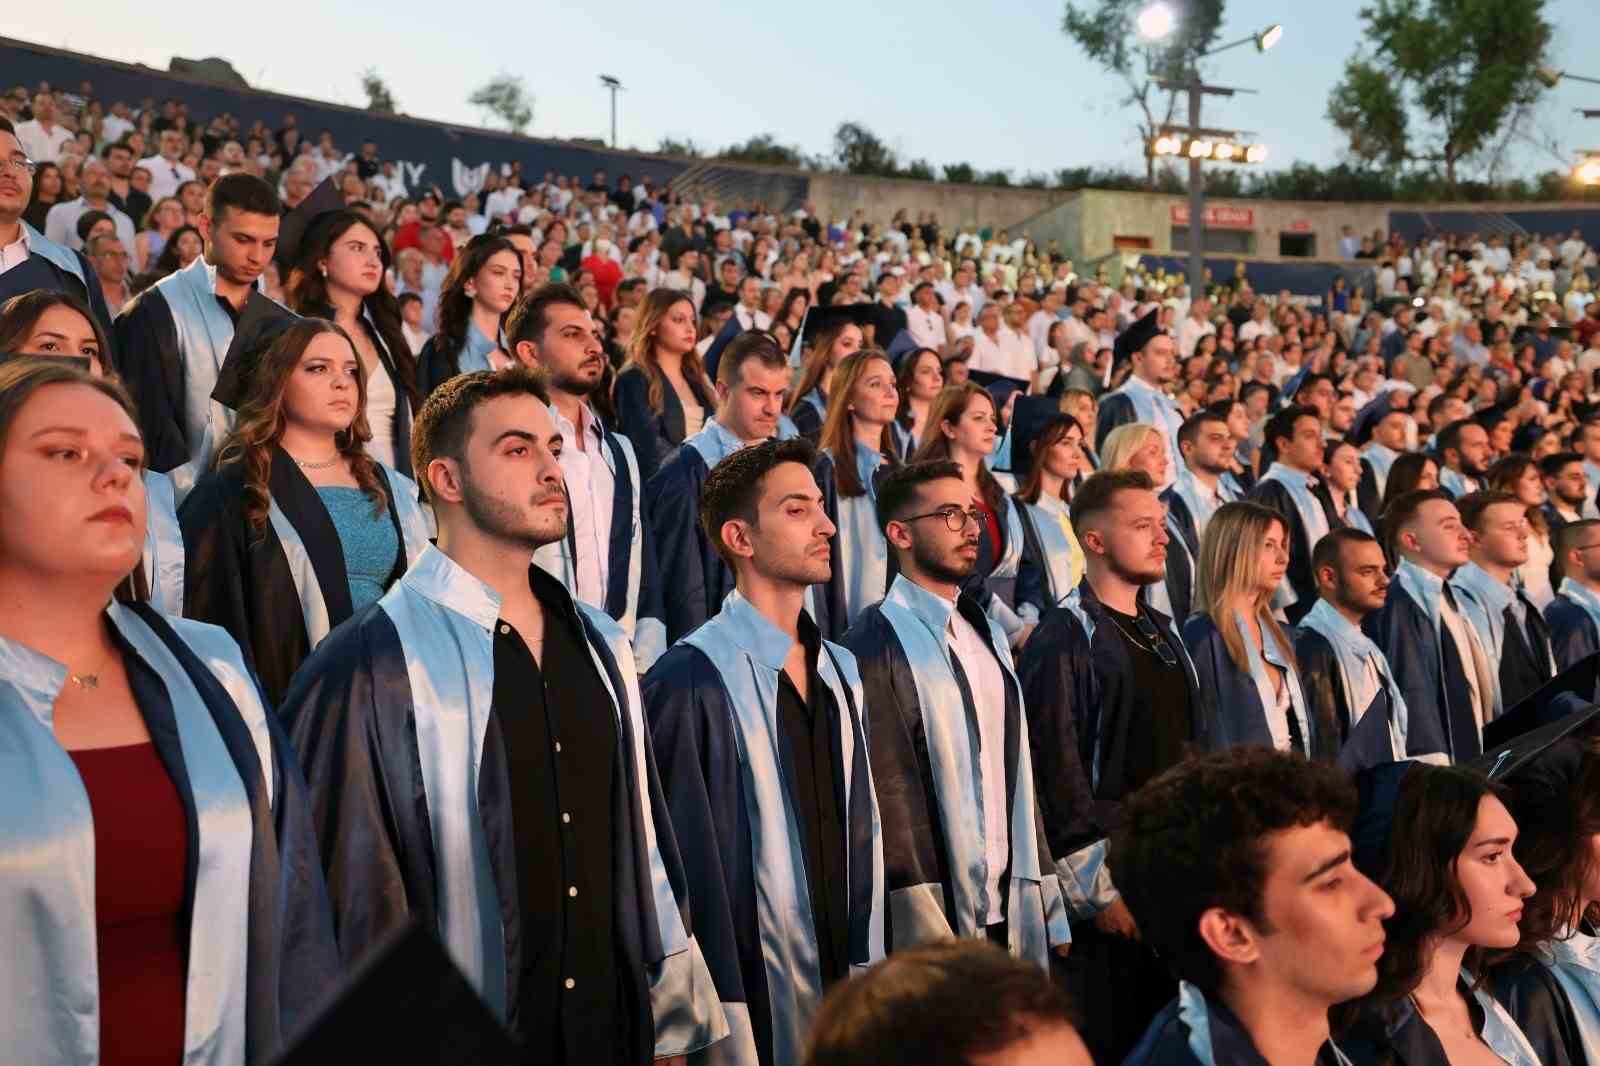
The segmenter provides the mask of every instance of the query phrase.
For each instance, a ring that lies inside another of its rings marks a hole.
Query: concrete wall
[[[967,226],[1013,227],[1077,195],[1067,191],[950,184],[845,175],[814,173],[810,175],[810,196],[821,218],[848,218],[857,208],[864,210],[869,220],[886,223],[899,209],[907,209],[914,220],[918,211],[934,211],[944,231]]]

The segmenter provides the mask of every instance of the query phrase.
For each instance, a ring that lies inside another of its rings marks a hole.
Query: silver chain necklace
[[[331,468],[341,461],[342,455],[336,453],[333,457],[327,460],[314,462],[294,458],[294,461],[299,468],[307,470],[319,470]]]

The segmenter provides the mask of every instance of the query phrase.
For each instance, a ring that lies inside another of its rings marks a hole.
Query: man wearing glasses
[[[1567,524],[1555,531],[1555,574],[1560,577],[1556,596],[1546,608],[1545,615],[1557,668],[1563,670],[1600,650],[1600,520],[1581,519]]]
[[[1070,924],[1053,860],[1037,814],[1027,722],[1005,632],[960,588],[976,567],[983,513],[971,505],[957,462],[923,462],[895,469],[878,484],[876,507],[878,524],[895,555],[898,574],[881,602],[863,610],[843,642],[855,654],[863,680],[872,772],[879,795],[888,883],[890,951],[955,936],[987,940],[1047,968],[1051,949],[1064,956],[1071,942]]]
[[[1526,507],[1515,494],[1498,491],[1481,491],[1461,496],[1456,505],[1470,538],[1469,562],[1456,570],[1449,580],[1464,615],[1471,622],[1484,649],[1498,666],[1494,715],[1499,716],[1552,678],[1556,672],[1548,628],[1538,610],[1512,576],[1529,558],[1530,529],[1526,517]]]
[[[123,242],[115,235],[104,235],[90,239],[88,254],[96,274],[99,288],[108,309],[113,315],[120,312],[130,298],[127,282],[129,255]]]
[[[171,196],[175,196],[182,185],[195,179],[194,171],[182,162],[184,135],[175,129],[166,129],[160,133],[159,154],[139,161],[138,166],[145,168],[151,175],[149,194],[155,201]]]
[[[1196,673],[1171,619],[1141,603],[1140,591],[1163,579],[1169,541],[1165,511],[1150,477],[1142,471],[1118,470],[1095,473],[1073,494],[1071,520],[1085,554],[1085,578],[1063,603],[1045,613],[1018,660],[1038,801],[1052,857],[1058,855],[1057,874],[1075,919],[1088,919],[1076,929],[1069,978],[1088,1024],[1084,1034],[1096,1061],[1121,1062],[1132,1049],[1147,1022],[1174,994],[1174,984],[1164,965],[1140,943],[1138,929],[1106,865],[1107,837],[1119,821],[1120,803],[1129,794],[1207,742]]]
[[[37,290],[47,290],[69,293],[86,301],[108,331],[111,321],[98,285],[90,282],[94,276],[88,262],[83,255],[49,240],[21,218],[30,198],[36,165],[23,149],[11,121],[0,116],[0,304],[14,296]]]

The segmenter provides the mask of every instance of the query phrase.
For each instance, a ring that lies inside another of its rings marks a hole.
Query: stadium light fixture
[[[1600,185],[1600,156],[1590,156],[1575,167],[1573,173],[1574,181],[1578,184],[1588,186],[1595,186]]]
[[[1167,3],[1158,1],[1143,8],[1136,18],[1136,28],[1141,38],[1148,42],[1154,42],[1162,40],[1169,36],[1175,28],[1177,19],[1172,7]]]
[[[1256,45],[1259,52],[1265,53],[1275,46],[1282,38],[1285,28],[1280,24],[1273,24],[1256,36]]]

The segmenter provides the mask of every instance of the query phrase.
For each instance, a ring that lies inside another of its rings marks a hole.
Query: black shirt
[[[1192,732],[1190,693],[1182,661],[1169,667],[1140,630],[1138,618],[1104,607],[1114,629],[1126,647],[1132,665],[1127,677],[1122,680],[1122,703],[1134,705],[1129,720],[1140,723],[1128,731],[1124,780],[1129,792],[1183,760]],[[1177,655],[1174,639],[1164,632],[1159,638]]]
[[[800,617],[800,638],[807,656],[807,697],[804,701],[786,672],[779,670],[778,721],[787,789],[801,837],[809,899],[814,921],[821,979],[825,985],[849,976],[849,936],[847,854],[839,707],[816,670],[821,640],[819,631],[806,615]]]
[[[521,635],[508,623],[497,621],[494,642],[493,716],[498,725],[509,779],[521,930],[521,963],[518,1028],[530,1062],[610,1066],[622,1055],[621,1020],[626,1018],[614,925],[614,783],[618,743],[611,702],[569,601],[553,579],[536,570],[529,580],[544,609],[543,666],[534,660]]]

